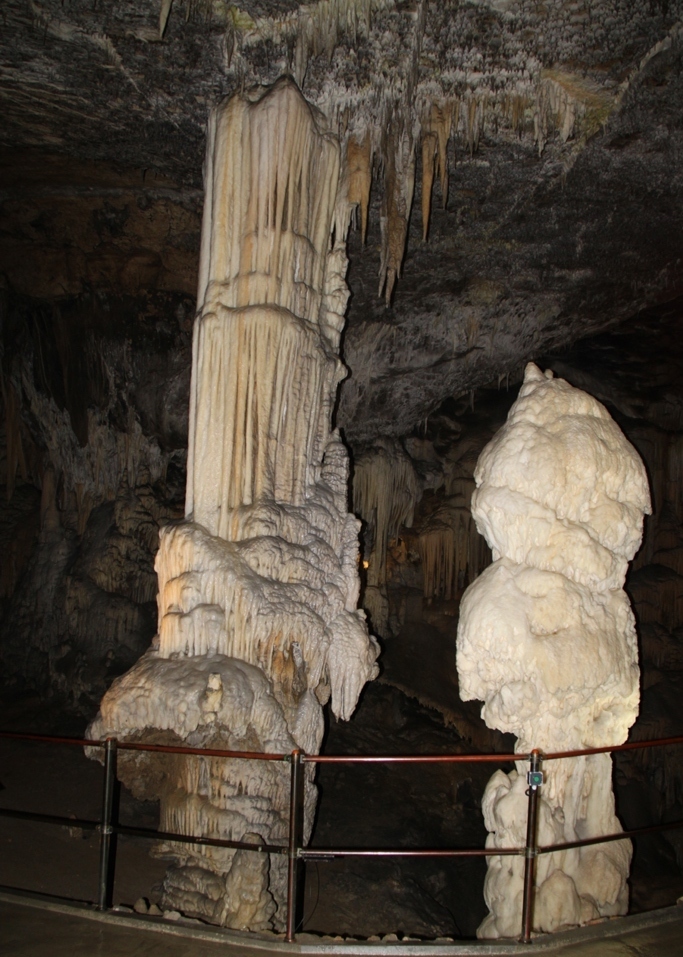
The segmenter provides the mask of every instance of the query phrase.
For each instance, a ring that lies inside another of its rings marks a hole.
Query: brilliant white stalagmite
[[[482,715],[488,726],[518,735],[518,750],[560,751],[620,744],[625,740],[639,708],[639,672],[634,618],[623,585],[628,564],[641,544],[643,516],[651,511],[645,466],[603,406],[591,397],[529,363],[522,388],[505,425],[484,450],[476,467],[472,514],[493,551],[494,562],[466,591],[461,606],[457,658],[461,698],[484,700]],[[631,845],[627,840],[539,856],[537,862],[534,928],[546,932],[627,911]],[[541,796],[538,839],[541,844],[565,842],[621,831],[614,807],[611,758],[605,754],[547,762]],[[489,847],[523,846],[526,828],[526,765],[509,774],[497,770],[488,784],[483,802]],[[516,937],[520,931],[524,859],[516,857],[491,857],[485,884],[485,896],[490,912],[478,930],[481,937]]]
[[[331,429],[332,404],[344,369],[337,355],[347,298],[344,240],[349,208],[339,195],[339,144],[290,80],[281,80],[268,90],[235,97],[218,105],[209,123],[197,320],[194,331],[186,521],[163,530],[157,558],[159,629],[151,650],[106,695],[90,734],[257,751],[319,750],[323,732],[322,706],[329,698],[336,716],[350,718],[364,683],[376,675],[377,644],[369,635],[358,600],[358,521],[347,512],[348,458],[337,432]],[[138,795],[161,798],[161,828],[252,842],[285,843],[287,833],[288,779],[285,765],[192,758],[164,758],[122,754],[119,772]],[[161,851],[174,862],[164,886],[164,904],[235,928],[282,927],[284,891],[283,857],[271,860],[248,852],[170,844]],[[306,791],[306,833],[311,829],[316,791],[309,776]]]

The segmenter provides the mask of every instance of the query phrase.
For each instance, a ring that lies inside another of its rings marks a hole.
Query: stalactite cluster
[[[58,695],[72,706],[87,712],[115,675],[130,665],[148,645],[153,629],[156,587],[153,566],[160,524],[177,514],[165,481],[186,457],[163,430],[143,426],[141,368],[147,361],[140,346],[145,334],[138,333],[135,348],[126,334],[126,303],[113,297],[102,305],[94,296],[78,301],[68,297],[52,303],[24,298],[14,290],[3,295],[1,340],[5,454],[1,470],[8,497],[2,535],[9,537],[0,564],[4,640],[0,644],[3,672],[8,683]],[[146,304],[151,315],[159,304],[149,296]],[[83,212],[69,215],[83,227]],[[103,312],[109,322],[97,326]]]
[[[484,134],[531,138],[541,154],[553,138],[566,147],[563,162],[568,167],[589,137],[600,129],[620,103],[625,87],[604,82],[599,73],[587,76],[549,68],[523,29],[530,15],[522,3],[490,14],[485,27],[476,25],[478,13],[474,8],[445,12],[419,1],[412,10],[402,10],[390,0],[322,0],[283,15],[253,16],[234,10],[227,22],[228,70],[243,81],[257,81],[250,58],[266,43],[271,51],[281,51],[280,69],[291,72],[333,123],[349,163],[349,200],[361,208],[361,228],[365,237],[367,224],[367,200],[373,178],[379,188],[381,239],[379,293],[390,303],[394,286],[401,273],[416,176],[421,168],[423,239],[428,235],[434,177],[439,180],[443,205],[447,203],[449,150],[475,153]],[[487,29],[496,40],[484,53],[463,43],[461,37]],[[581,18],[569,16],[564,28],[570,44],[580,43]],[[362,39],[374,68],[356,62],[353,46]],[[636,27],[626,19],[618,41],[621,45]],[[424,65],[437,60],[442,63],[437,80]],[[503,52],[507,59],[503,71],[497,62]],[[323,58],[328,66],[329,77],[319,66]],[[647,64],[646,54],[634,76]]]
[[[364,606],[370,613],[373,627],[381,633],[386,629],[388,612],[385,594],[387,550],[389,542],[396,537],[402,526],[411,527],[415,507],[422,493],[422,486],[410,458],[398,442],[390,440],[380,440],[374,447],[357,456],[354,463],[353,494],[354,510],[367,524],[366,539],[366,585],[363,596]]]
[[[490,562],[490,551],[478,533],[470,509],[470,499],[475,483],[463,481],[463,494],[449,496],[421,525],[419,530],[418,547],[422,563],[423,593],[425,598],[439,597],[447,601],[458,597],[467,583],[473,581]]]

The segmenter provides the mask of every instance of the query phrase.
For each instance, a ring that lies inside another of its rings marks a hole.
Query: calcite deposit
[[[377,648],[358,609],[358,520],[347,512],[348,457],[330,418],[343,367],[337,355],[347,298],[345,240],[349,209],[346,188],[340,188],[340,152],[337,140],[326,132],[324,118],[308,105],[292,81],[286,81],[220,103],[209,121],[197,319],[194,330],[186,520],[163,530],[157,559],[159,626],[151,650],[107,692],[89,734],[266,752],[319,751],[323,733],[323,705],[330,699],[335,716],[350,718],[364,683],[376,675]],[[288,768],[283,764],[184,757],[162,760],[138,754],[120,761],[121,777],[138,795],[161,799],[161,829],[257,843],[287,842]],[[283,926],[284,859],[224,849],[169,845],[161,850],[173,863],[164,885],[164,905],[232,927],[258,929]],[[316,800],[311,774],[306,778],[306,835],[310,830]]]
[[[470,501],[475,484],[470,474],[465,476],[459,461],[440,461],[430,442],[411,437],[402,442],[392,439],[380,439],[354,456],[353,502],[355,511],[364,521],[364,562],[366,571],[363,602],[379,635],[388,637],[391,633],[387,574],[389,554],[407,530],[412,529],[416,511],[427,491],[443,490],[443,500],[430,510],[426,519],[423,514],[415,531],[416,549],[421,564],[422,590],[427,601],[438,595],[449,601],[461,591],[469,575],[470,581],[489,560],[488,551],[472,520]]]
[[[639,665],[634,618],[623,585],[627,567],[641,543],[643,516],[651,511],[645,466],[603,406],[589,395],[529,363],[520,393],[504,426],[482,452],[475,474],[477,487],[472,500],[472,515],[493,551],[494,563],[467,589],[461,605],[457,658],[461,698],[484,700],[482,715],[488,726],[517,735],[517,750],[523,753],[535,748],[551,752],[622,744],[639,708]],[[537,859],[534,929],[549,931],[627,912],[631,846],[628,840],[542,855]],[[541,793],[538,840],[543,846],[621,831],[615,812],[611,756],[604,754],[549,761]],[[495,772],[482,799],[489,847],[521,846],[526,842],[526,766],[521,762],[512,773]],[[491,857],[485,884],[485,898],[490,911],[478,930],[480,937],[515,937],[520,931],[524,859],[516,857]]]

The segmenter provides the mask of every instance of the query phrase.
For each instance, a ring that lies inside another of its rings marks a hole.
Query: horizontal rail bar
[[[619,745],[605,747],[593,748],[561,752],[543,753],[543,761],[570,757],[585,756],[594,754],[615,752],[641,749],[679,744],[683,744],[683,736],[677,736],[675,737],[629,742]]]
[[[33,821],[71,827],[76,827],[95,830],[100,826],[100,822],[84,819],[79,819],[55,815],[51,815],[38,812],[31,812],[5,808],[0,808],[0,816],[23,820]]]
[[[530,755],[526,753],[468,754],[425,755],[302,755],[302,762],[320,764],[353,763],[503,763],[528,760]],[[131,750],[253,760],[278,761],[291,761],[291,753],[277,753],[238,751],[208,748],[152,744],[117,740],[118,750]],[[673,737],[630,742],[621,745],[543,753],[543,760],[550,760],[598,754],[683,744],[683,735]],[[20,732],[0,731],[0,738],[69,745],[103,748],[106,743],[101,740],[85,739]]]
[[[253,752],[183,746],[170,746],[139,742],[128,742],[124,740],[117,739],[118,750],[130,750],[197,755],[272,761],[290,761],[290,753],[271,753]],[[0,738],[25,740],[42,743],[76,745],[82,747],[93,747],[104,748],[106,742],[102,740],[83,739],[15,732],[0,731]]]
[[[291,758],[290,753],[274,753],[225,750],[221,749],[157,745],[117,740],[118,750],[131,750],[194,755],[203,756],[210,756],[254,760],[289,762]]]
[[[173,842],[251,850],[264,853],[287,854],[287,847],[279,845],[249,843],[224,839],[195,836],[162,831],[146,828],[142,828],[119,824],[112,827],[114,833],[131,836],[137,836],[149,839]]]
[[[305,848],[300,851],[300,858],[314,860],[335,857],[444,857],[467,856],[500,856],[523,855],[526,848],[424,849],[351,849]],[[287,854],[287,848],[280,845],[259,844],[161,831],[124,825],[116,825],[111,829],[118,834],[141,837],[148,839],[250,850],[263,853]],[[676,829],[683,827],[683,820],[642,827],[607,835],[537,847],[537,853],[542,854],[628,839],[644,834]],[[97,821],[4,808],[0,808],[0,816],[62,826],[96,830],[101,824]]]
[[[490,754],[422,755],[397,756],[389,755],[312,755],[306,754],[302,756],[302,761],[306,763],[324,764],[347,763],[414,763],[418,764],[431,763],[478,763],[487,762],[504,763],[522,760],[528,760],[529,754]]]
[[[112,833],[151,839],[249,850],[265,853],[286,854],[288,849],[280,845],[259,844],[222,839],[188,835],[118,824],[112,826]],[[101,827],[101,822],[97,821],[4,808],[0,808],[0,816],[49,824],[95,830]]]
[[[537,854],[543,854],[580,847],[628,839],[644,834],[676,829],[683,827],[683,820],[656,825],[651,825],[620,832],[613,834],[595,837],[553,845],[538,846]]]
[[[0,738],[27,740],[40,743],[61,744],[83,747],[97,747],[104,748],[105,744],[100,740],[93,740],[59,736],[42,735],[33,733],[0,731]]]
[[[405,849],[347,849],[305,848],[299,852],[300,859],[309,860],[323,860],[331,858],[343,858],[356,857],[367,858],[406,857],[411,858],[458,857],[515,856],[522,856],[525,852],[525,848],[497,848],[447,849],[427,849],[423,850]]]

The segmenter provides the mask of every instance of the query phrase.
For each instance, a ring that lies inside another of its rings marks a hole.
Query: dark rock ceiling
[[[51,299],[79,294],[85,283],[123,288],[131,281],[192,295],[198,243],[204,125],[210,105],[222,96],[291,71],[343,138],[369,136],[375,158],[367,247],[353,230],[349,240],[351,300],[343,353],[351,374],[343,387],[337,417],[353,444],[381,434],[406,434],[450,395],[460,395],[506,373],[516,377],[524,361],[680,295],[683,240],[683,91],[680,0],[485,0],[437,3],[346,0],[324,3],[130,0],[5,0],[0,13],[0,87],[3,225],[0,269],[10,288]],[[410,157],[416,156],[416,187],[402,272],[389,307],[378,295],[378,274],[385,236],[379,225],[387,192],[411,193]],[[429,240],[421,241],[421,141],[435,103],[453,118],[447,158],[450,177],[447,207],[435,184]],[[91,203],[101,228],[96,236],[75,235],[69,216],[77,204]],[[61,202],[62,235],[50,231],[40,211]],[[123,194],[135,196],[134,216],[118,223]],[[23,255],[30,242],[42,243],[42,259]],[[128,229],[127,244],[116,243]]]

